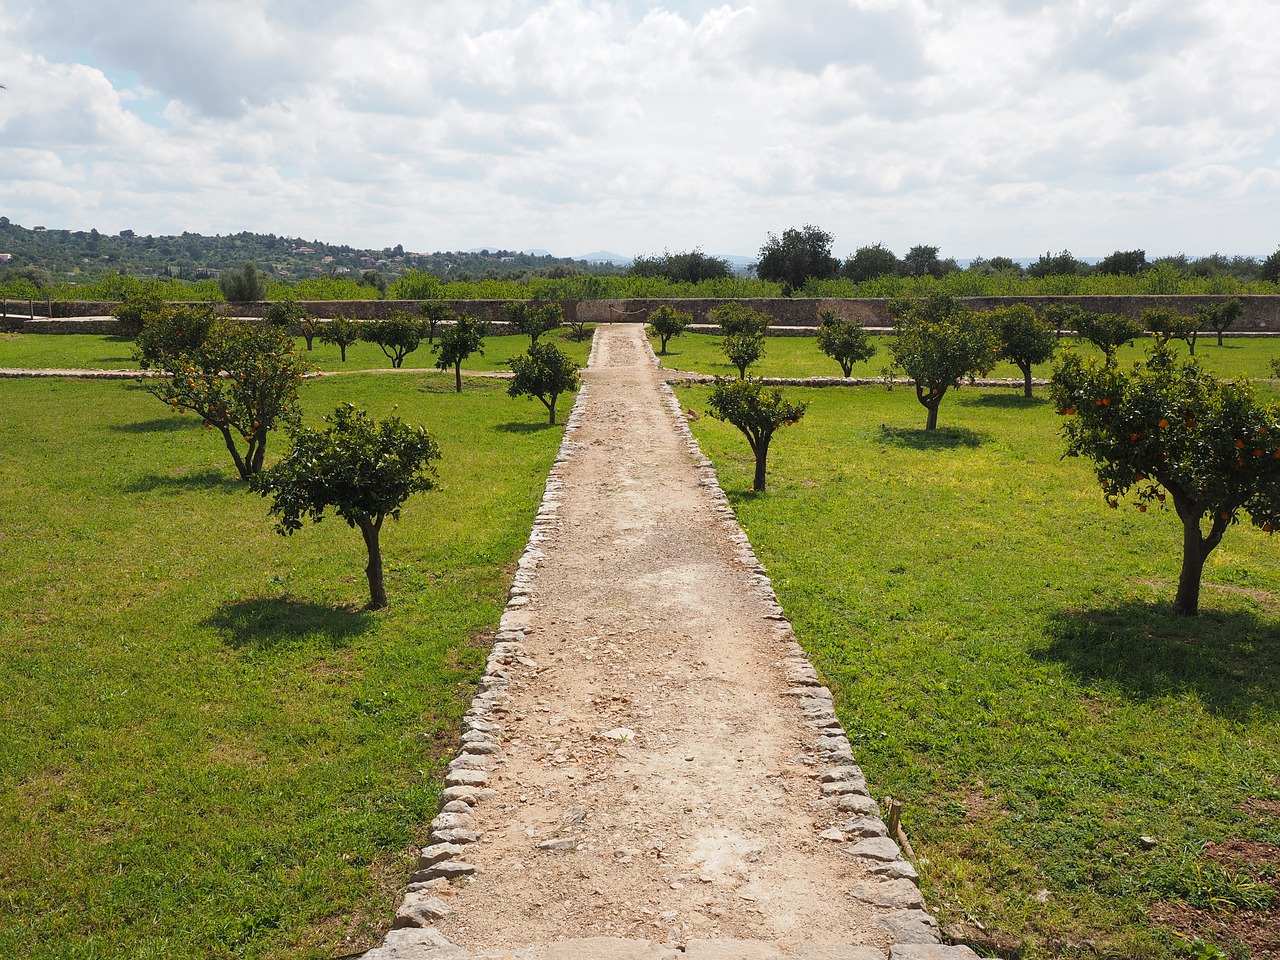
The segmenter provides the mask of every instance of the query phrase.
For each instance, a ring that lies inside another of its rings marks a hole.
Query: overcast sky
[[[1151,256],[1177,252],[1267,254],[1280,246],[1280,11],[1275,0],[629,0],[258,0],[0,0],[0,197],[0,213],[25,226],[148,233],[265,231],[362,246],[429,251],[477,247],[542,248],[564,257],[605,249],[628,255],[700,248],[709,253],[754,255],[770,233],[811,222],[833,233],[837,256],[878,240],[900,254],[916,243],[939,245],[944,256],[1029,256],[1065,248],[1082,257],[1141,247]]]

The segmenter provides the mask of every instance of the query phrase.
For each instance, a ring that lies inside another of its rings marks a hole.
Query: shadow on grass
[[[1030,398],[1025,397],[1019,387],[1017,392],[984,392],[977,395],[962,396],[957,398],[957,402],[962,405],[983,408],[1012,409],[1032,409],[1050,404],[1048,397],[1034,396]]]
[[[240,491],[246,489],[234,473],[210,468],[206,468],[175,475],[150,475],[139,477],[121,488],[126,493],[143,493],[162,492],[178,494],[195,490],[206,490],[224,488],[230,491]]]
[[[939,427],[933,430],[892,427],[880,424],[880,441],[919,450],[938,450],[965,447],[973,448],[980,446],[989,440],[989,436],[984,433],[961,427]]]
[[[510,422],[497,424],[492,428],[498,432],[522,434],[538,432],[551,429],[556,429],[564,424],[558,423],[554,426],[545,421],[539,422]]]
[[[1063,612],[1051,618],[1045,630],[1049,645],[1037,656],[1062,663],[1083,680],[1109,684],[1133,700],[1146,700],[1191,690],[1210,711],[1232,719],[1260,713],[1280,715],[1280,629],[1252,612],[1204,609],[1203,604],[1214,599],[1207,589],[1202,595],[1202,611],[1197,618],[1174,616],[1170,602],[1160,604],[1133,602],[1106,609]]]
[[[269,651],[305,640],[313,640],[331,648],[342,648],[353,638],[373,627],[374,619],[370,612],[335,608],[284,597],[280,598],[243,600],[224,604],[203,623],[227,634],[227,645],[235,649]]]

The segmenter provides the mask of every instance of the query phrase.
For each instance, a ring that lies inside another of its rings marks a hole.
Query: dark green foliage
[[[258,271],[252,263],[245,263],[241,270],[225,272],[218,278],[218,285],[227,301],[235,303],[244,302],[259,302],[266,299],[266,280],[264,275]]]
[[[1259,279],[1270,282],[1280,284],[1280,248],[1264,260],[1259,268],[1258,275]]]
[[[1041,278],[1049,276],[1076,275],[1087,273],[1089,269],[1087,264],[1074,258],[1069,251],[1064,250],[1058,254],[1045,253],[1041,255],[1037,261],[1026,268],[1027,276],[1034,278]]]
[[[870,280],[880,276],[897,274],[901,263],[893,252],[879,242],[858,248],[843,264],[840,271],[842,275],[856,282]]]
[[[1021,277],[1025,272],[1021,264],[1008,257],[999,256],[988,259],[978,257],[971,261],[966,272],[985,274],[983,275],[1008,274]]]
[[[457,393],[462,391],[461,365],[471,355],[477,353],[483,354],[483,343],[487,330],[486,323],[466,315],[457,318],[454,323],[444,328],[434,348],[438,356],[436,365],[438,369],[445,370],[452,366],[455,373],[455,387]]]
[[[161,305],[158,310],[139,310],[137,316],[141,319],[142,327],[135,339],[135,357],[141,369],[168,370],[167,362],[177,356],[194,354],[203,345],[216,318],[213,307],[203,305]]]
[[[1180,340],[1188,344],[1190,354],[1195,355],[1195,347],[1201,325],[1200,317],[1181,314],[1169,307],[1144,308],[1141,315],[1140,322],[1147,331],[1162,344],[1166,344],[1171,340]]]
[[[1025,304],[1015,304],[989,311],[988,316],[1000,340],[1000,357],[1009,360],[1018,366],[1024,377],[1024,396],[1032,398],[1032,366],[1050,360],[1057,346],[1057,338],[1054,330],[1047,321],[1038,316],[1032,308]]]
[[[1055,329],[1055,335],[1060,338],[1065,331],[1073,331],[1077,330],[1080,317],[1084,311],[1078,305],[1067,303],[1052,303],[1045,307],[1043,313],[1045,318]]]
[[[939,279],[947,273],[958,269],[954,259],[941,260],[938,256],[939,250],[938,246],[918,245],[911,248],[902,259],[900,268],[903,274],[910,277],[931,276]]]
[[[1148,267],[1145,250],[1138,249],[1129,251],[1115,251],[1097,264],[1096,269],[1098,273],[1105,275],[1136,275]]]
[[[741,303],[730,302],[721,304],[711,310],[710,317],[720,328],[723,334],[728,335],[751,333],[763,335],[771,323],[772,318]]]
[[[508,387],[510,397],[527,396],[536,397],[548,409],[550,425],[556,425],[556,405],[560,394],[576,390],[580,384],[577,365],[554,343],[546,342],[540,344],[535,342],[525,354],[514,357],[511,361],[514,376]]]
[[[280,425],[291,426],[299,421],[298,389],[310,366],[295,355],[291,338],[280,328],[232,318],[214,318],[209,310],[169,306],[145,322],[137,341],[140,366],[166,370],[166,375],[144,379],[145,389],[177,410],[190,411],[200,416],[207,428],[219,430],[242,480],[262,471],[268,435]],[[245,443],[243,454],[238,444]]]
[[[1197,308],[1200,327],[1207,326],[1215,331],[1219,348],[1223,345],[1223,333],[1229,327],[1243,314],[1244,305],[1237,297],[1222,302]]]
[[[283,329],[296,328],[304,338],[307,350],[312,352],[314,340],[320,325],[320,321],[289,296],[270,303],[264,313],[264,322],[278,326]]]
[[[641,277],[661,277],[674,282],[696,283],[701,281],[728,277],[732,273],[729,262],[724,259],[706,255],[699,248],[689,252],[673,253],[666,251],[660,256],[638,256],[628,271],[630,275]]]
[[[760,251],[756,272],[759,279],[781,283],[788,292],[802,287],[812,278],[827,279],[835,276],[840,263],[830,255],[834,235],[807,223],[802,229],[788,228],[780,238],[771,233]]]
[[[389,317],[379,320],[366,321],[361,324],[360,335],[361,340],[377,345],[391,361],[393,368],[400,368],[406,356],[417,349],[428,332],[428,323],[415,317],[404,311],[394,311]]]
[[[833,359],[840,365],[844,377],[849,378],[854,364],[871,358],[877,351],[860,322],[846,319],[831,311],[823,311],[819,314],[820,324],[817,335],[817,343],[820,350]]]
[[[139,285],[137,289],[130,291],[122,302],[115,307],[111,314],[122,324],[121,334],[135,338],[140,333],[147,318],[160,312],[164,308],[166,302],[162,292],[156,289]]]
[[[945,295],[935,295],[925,299],[904,298],[893,301],[888,308],[896,320],[894,340],[890,347],[896,363],[914,383],[918,400],[927,410],[926,430],[936,429],[938,408],[947,390],[959,386],[963,376],[986,374],[994,365],[999,354],[1000,340],[986,317],[975,313],[955,299]]]
[[[807,410],[807,402],[788,402],[779,388],[765,389],[761,380],[743,378],[735,379],[718,378],[708,400],[708,404],[713,416],[738,428],[747,438],[755,458],[753,489],[758,492],[764,491],[766,483],[767,454],[774,433],[782,426],[796,424]]]
[[[722,341],[722,348],[729,362],[738,370],[739,378],[745,378],[748,369],[763,357],[765,348],[764,334],[748,331],[726,335]]]
[[[272,499],[271,514],[281,517],[277,529],[284,536],[301,529],[304,517],[318,523],[329,506],[351,527],[360,529],[369,555],[366,571],[370,592],[370,609],[387,607],[379,534],[385,519],[398,519],[403,503],[413,494],[434,489],[436,474],[432,461],[441,458],[439,447],[423,427],[410,427],[394,417],[376,423],[363,411],[344,403],[323,420],[331,425],[323,430],[300,429],[292,432],[293,448],[276,466],[252,479],[252,490]]]
[[[1050,396],[1067,419],[1064,429],[1069,455],[1091,458],[1108,503],[1114,508],[1133,489],[1139,511],[1164,502],[1166,490],[1183,525],[1183,559],[1174,612],[1191,617],[1197,613],[1203,562],[1242,511],[1267,532],[1280,523],[1280,408],[1259,401],[1248,381],[1222,382],[1204,372],[1194,357],[1178,362],[1163,342],[1153,346],[1146,362],[1122,372],[1112,363],[1100,365],[1069,351],[1055,370]]]
[[[318,337],[321,342],[339,347],[342,362],[346,362],[346,351],[349,346],[361,340],[361,322],[345,316],[339,316],[321,325],[318,331]]]
[[[1144,328],[1142,323],[1114,313],[1101,314],[1082,310],[1075,317],[1077,335],[1090,342],[1104,353],[1108,364],[1114,364],[1116,352],[1119,347],[1143,336]]]
[[[681,335],[693,319],[691,315],[677,310],[669,305],[664,304],[651,312],[648,318],[648,322],[654,334],[659,337],[661,346],[660,353],[665,355],[670,340]]]
[[[540,336],[558,328],[563,320],[562,307],[556,303],[545,303],[521,301],[504,304],[503,311],[506,318],[516,332],[529,336],[532,345],[536,345]]]
[[[362,272],[359,282],[361,286],[368,287],[375,291],[377,296],[373,299],[381,298],[387,288],[387,280],[378,270],[369,269]]]

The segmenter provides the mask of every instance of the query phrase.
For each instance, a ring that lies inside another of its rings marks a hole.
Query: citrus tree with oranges
[[[139,364],[162,374],[144,379],[145,389],[178,411],[192,411],[203,419],[206,428],[220,432],[242,480],[261,472],[269,434],[281,425],[295,425],[300,416],[298,394],[303,376],[313,368],[295,354],[292,339],[279,327],[229,318],[217,318],[204,309],[170,305],[146,320],[137,339]]]
[[[753,490],[759,492],[765,491],[768,450],[774,434],[780,428],[794,424],[800,420],[807,408],[807,403],[787,400],[778,388],[765,389],[762,380],[750,378],[717,378],[707,403],[713,416],[734,426],[747,438],[755,458]]]
[[[1091,458],[1107,504],[1116,509],[1127,496],[1141,513],[1171,501],[1183,527],[1183,559],[1173,611],[1188,616],[1197,615],[1203,565],[1228,528],[1245,516],[1268,533],[1280,524],[1280,408],[1260,401],[1248,381],[1220,382],[1202,370],[1195,358],[1177,359],[1165,344],[1155,344],[1146,359],[1125,370],[1066,352],[1055,370],[1049,394],[1063,416],[1068,455]]]

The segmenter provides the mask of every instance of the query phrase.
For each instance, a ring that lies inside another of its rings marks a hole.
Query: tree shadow
[[[554,426],[545,421],[539,422],[510,422],[497,424],[492,428],[499,432],[519,434],[541,432],[539,431],[556,429],[563,425],[559,423]]]
[[[374,627],[373,614],[368,611],[329,607],[286,597],[251,599],[225,603],[202,623],[227,634],[227,645],[234,649],[268,652],[309,640],[332,649],[344,647],[351,639]]]
[[[240,490],[245,489],[236,476],[225,471],[207,468],[174,475],[163,475],[157,474],[138,477],[121,489],[128,493],[147,493],[160,492],[177,494],[197,490],[206,490],[224,487],[229,490]]]
[[[1050,404],[1048,397],[1035,396],[1028,398],[1024,396],[1019,386],[1017,393],[1009,392],[984,392],[977,395],[957,397],[959,405],[983,408],[1012,409],[1032,409]]]
[[[1173,615],[1170,602],[1158,604],[1135,601],[1104,609],[1062,612],[1051,617],[1046,629],[1048,644],[1036,658],[1059,662],[1083,680],[1111,685],[1133,700],[1143,701],[1192,690],[1211,713],[1239,720],[1261,712],[1280,715],[1280,628],[1250,611],[1202,610],[1198,617],[1189,618]],[[1201,600],[1213,598],[1207,589]]]
[[[976,448],[989,440],[989,435],[963,427],[939,427],[931,431],[920,428],[909,428],[893,427],[881,424],[879,429],[880,441],[919,450],[941,450],[965,447]]]

